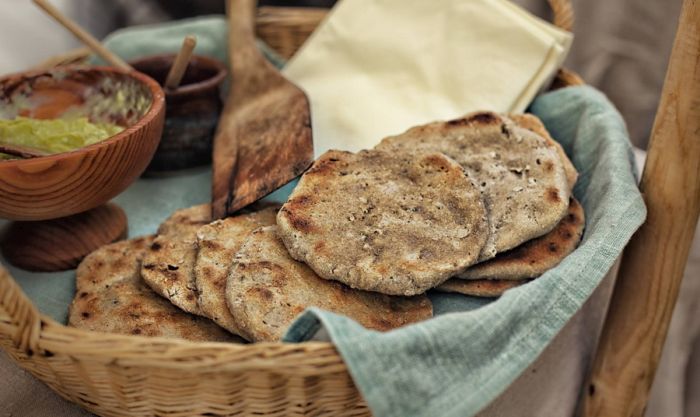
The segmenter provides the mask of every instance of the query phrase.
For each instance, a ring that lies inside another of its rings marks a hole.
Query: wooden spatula
[[[219,124],[214,142],[212,200],[212,218],[223,218],[272,192],[301,174],[313,162],[313,147],[311,129],[309,102],[304,92],[286,79],[264,58],[255,45],[254,23],[256,0],[228,0],[229,28],[229,51],[232,79],[232,85]]]

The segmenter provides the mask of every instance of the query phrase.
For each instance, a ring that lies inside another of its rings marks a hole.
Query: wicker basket
[[[0,267],[0,345],[22,367],[44,382],[63,397],[101,416],[183,416],[204,415],[227,416],[251,415],[278,416],[326,415],[349,416],[369,415],[369,411],[349,375],[346,366],[332,344],[315,342],[299,344],[264,343],[247,345],[215,343],[195,343],[177,340],[103,334],[66,327],[39,313],[6,271]],[[291,56],[309,35],[326,14],[321,9],[261,8],[258,17],[258,34],[285,57]],[[573,21],[570,0],[550,0],[555,24],[570,31]],[[561,69],[552,88],[583,83],[577,75]],[[44,64],[53,66],[85,57],[85,51],[75,51]]]

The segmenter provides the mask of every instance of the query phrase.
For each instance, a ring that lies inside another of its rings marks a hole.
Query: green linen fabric
[[[117,30],[106,37],[103,42],[106,47],[127,61],[151,55],[178,52],[186,35],[196,35],[197,43],[193,53],[215,58],[224,63],[228,63],[228,53],[227,42],[228,34],[226,17],[219,15],[210,15],[151,25],[136,26]],[[265,57],[278,67],[283,66],[284,60],[273,50],[261,41],[258,41],[258,46]],[[105,64],[100,58],[92,57],[92,62],[96,64]]]
[[[384,334],[365,329],[348,318],[314,308],[307,310],[291,327],[285,337],[289,343],[309,340],[323,327],[347,364],[353,379],[376,417],[465,417],[474,415],[507,388],[512,381],[533,362],[557,333],[581,307],[611,267],[632,235],[645,219],[646,210],[636,183],[634,162],[624,122],[610,102],[594,88],[584,86],[567,88],[538,96],[530,110],[541,118],[553,136],[562,144],[581,174],[574,192],[586,210],[586,229],[581,245],[558,266],[532,282],[507,292],[497,300],[479,307],[470,297],[431,294],[438,317]]]
[[[589,87],[571,87],[539,96],[530,109],[543,120],[553,137],[560,141],[581,174],[574,193],[584,206],[587,218],[585,234],[580,247],[557,267],[533,282],[512,290],[494,301],[452,294],[431,293],[436,318],[384,334],[366,330],[350,319],[313,308],[304,313],[287,332],[286,342],[299,342],[312,338],[323,327],[343,357],[356,384],[376,417],[438,416],[443,417],[462,417],[474,415],[508,387],[535,359],[596,288],[631,236],[644,220],[646,211],[636,184],[634,163],[624,122],[610,102],[600,93]],[[206,202],[210,199],[210,169],[186,170],[169,177],[140,179],[115,200],[128,214],[130,237],[154,233],[159,223],[176,209]],[[197,52],[226,61],[226,24],[221,16],[200,18],[154,26],[124,29],[106,39],[107,46],[127,59],[178,50],[183,35],[195,33],[199,40]],[[17,281],[42,312],[61,322],[66,322],[67,309],[74,294],[74,271],[48,274],[37,274],[8,267]],[[269,199],[282,202],[293,188],[293,183],[273,194]]]

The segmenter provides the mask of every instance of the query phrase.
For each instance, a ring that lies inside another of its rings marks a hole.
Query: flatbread
[[[278,226],[269,226],[258,229],[250,234],[237,254],[228,279],[226,295],[230,310],[248,339],[254,341],[279,341],[294,318],[307,308],[313,306],[350,317],[367,328],[385,331],[432,317],[432,305],[425,295],[410,297],[398,297],[352,289],[342,284],[320,278],[306,265],[291,258],[277,232]]]
[[[227,278],[234,257],[250,232],[262,226],[274,225],[279,205],[251,213],[223,219],[201,227],[197,232],[197,245],[199,249],[195,266],[196,285],[199,296],[198,303],[203,314],[221,326],[235,334],[242,334],[228,308],[225,295]]]
[[[77,291],[69,312],[69,325],[89,330],[130,335],[155,336],[200,341],[241,342],[241,339],[225,331],[209,320],[188,314],[180,310],[158,295],[145,285],[139,276],[140,264],[144,254],[154,239],[150,236],[120,242],[104,246],[86,257],[78,267],[76,281]]]
[[[321,277],[340,281],[354,288],[394,295],[413,295],[422,293],[475,263],[488,235],[488,222],[480,193],[456,162],[439,153],[397,154],[373,150],[356,153],[331,151],[322,155],[304,175],[277,217],[281,237],[293,258],[305,262]]]
[[[139,267],[146,249],[151,245],[155,236],[146,236],[122,241],[103,246],[91,253],[83,259],[76,270],[76,288],[83,291],[96,292],[119,281],[140,279],[137,268]]]
[[[202,225],[207,224],[211,221],[211,208],[210,204],[203,204],[181,209],[176,211],[169,217],[160,224],[157,233],[159,235],[165,235],[180,234],[194,232],[199,229]]]
[[[525,114],[512,114],[508,116],[519,126],[529,130],[537,134],[546,140],[549,146],[553,147],[557,152],[563,164],[568,184],[570,189],[573,189],[578,177],[578,172],[564,150],[560,143],[553,139],[540,119],[536,116],[532,114],[527,113]]]
[[[470,296],[492,298],[501,296],[506,291],[529,282],[529,280],[522,280],[518,281],[510,280],[495,280],[491,279],[477,280],[465,280],[453,278],[436,287],[436,291],[444,292],[457,293]]]
[[[443,122],[436,122],[412,128],[402,134],[383,139],[376,149],[392,152],[412,153],[418,151],[441,152],[457,161],[482,190],[490,224],[489,238],[479,258],[485,260],[548,232],[553,229],[566,212],[571,191],[563,164],[556,149],[549,145],[547,141],[532,131],[520,127],[509,118],[492,112],[477,112],[459,119]]]
[[[458,278],[473,280],[489,279],[510,280],[519,280],[537,277],[557,265],[578,246],[585,226],[584,212],[582,207],[576,200],[572,198],[566,215],[552,231],[545,235],[527,242],[509,251],[499,254],[493,259],[474,265],[461,273],[457,274]]]
[[[210,222],[210,206],[207,204],[176,211],[158,229],[159,234],[149,248],[144,258],[141,270],[141,274],[144,280],[155,292],[171,301],[175,305],[185,311],[193,314],[204,315],[197,303],[197,294],[195,281],[194,268],[197,252],[196,233],[199,228]]]

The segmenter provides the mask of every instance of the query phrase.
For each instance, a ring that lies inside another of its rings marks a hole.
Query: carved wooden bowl
[[[32,159],[0,161],[0,217],[15,220],[42,220],[64,217],[97,207],[119,194],[141,175],[150,161],[159,143],[164,123],[164,94],[158,83],[144,74],[105,67],[63,67],[47,71],[20,73],[0,79],[0,117],[21,116],[48,119],[67,115],[88,117],[90,121],[114,123],[126,128],[119,133],[100,142],[72,151]]]

